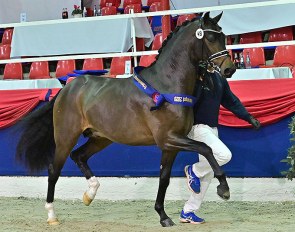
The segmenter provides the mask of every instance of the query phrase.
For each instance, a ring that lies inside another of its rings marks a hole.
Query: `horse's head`
[[[222,13],[214,18],[209,18],[209,11],[198,21],[196,21],[197,27],[195,35],[200,42],[195,44],[197,53],[198,60],[205,61],[219,67],[222,75],[226,77],[231,77],[236,70],[234,63],[232,61],[228,51],[226,50],[225,43],[225,36],[221,29],[221,27],[217,24],[221,17]]]

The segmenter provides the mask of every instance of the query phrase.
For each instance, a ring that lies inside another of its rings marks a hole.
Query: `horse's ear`
[[[220,19],[222,16],[223,12],[220,13],[220,14],[213,18],[214,22],[218,23]]]
[[[205,14],[204,12],[202,19],[203,17],[204,22],[208,21],[209,17],[210,19],[209,13],[210,15],[210,12],[206,12]]]

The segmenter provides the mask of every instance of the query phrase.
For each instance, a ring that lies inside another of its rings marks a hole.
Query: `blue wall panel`
[[[291,117],[288,117],[274,124],[264,127],[258,131],[251,129],[238,129],[227,127],[220,127],[219,131],[220,137],[230,149],[233,153],[233,157],[230,163],[224,166],[227,176],[236,177],[276,177],[281,176],[280,172],[288,168],[286,164],[279,161],[287,156],[287,149],[291,146],[290,139],[290,132],[288,127]],[[136,147],[118,144],[112,144],[100,153],[95,155],[88,161],[96,176],[159,176],[160,157],[161,151],[155,146],[140,146]],[[13,132],[13,127],[1,130],[0,131],[0,175],[30,175],[23,166],[17,163],[14,158],[14,154],[17,140],[17,136]],[[173,167],[172,176],[184,176],[183,169],[186,164],[190,164],[197,161],[197,154],[190,152],[180,152]],[[62,176],[81,176],[80,171],[74,164],[69,157],[62,172]],[[85,138],[80,137],[77,147],[85,142]],[[47,171],[45,171],[39,175],[47,175]]]

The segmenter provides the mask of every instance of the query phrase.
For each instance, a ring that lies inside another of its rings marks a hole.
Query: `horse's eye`
[[[216,35],[214,33],[210,32],[208,34],[207,32],[207,37],[208,41],[213,42],[216,40]]]

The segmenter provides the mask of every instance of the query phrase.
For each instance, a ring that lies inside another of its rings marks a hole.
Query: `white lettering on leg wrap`
[[[87,193],[90,199],[94,199],[95,196],[98,188],[99,188],[100,185],[96,177],[94,176],[92,177],[88,180],[89,188],[87,191]]]
[[[46,202],[45,207],[48,211],[48,220],[52,219],[56,219],[56,216],[54,210],[53,203],[47,203]]]

